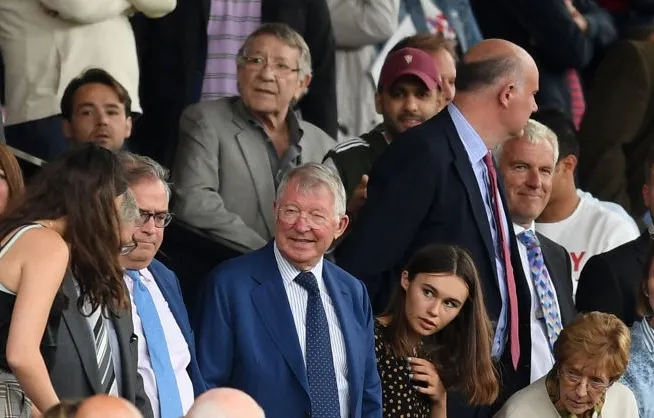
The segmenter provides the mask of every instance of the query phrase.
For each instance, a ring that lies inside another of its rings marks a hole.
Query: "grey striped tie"
[[[97,316],[93,328],[93,333],[95,342],[96,356],[101,383],[102,392],[106,394],[118,395],[115,373],[107,328],[104,322],[104,317],[100,313],[101,309],[97,309],[91,316]]]

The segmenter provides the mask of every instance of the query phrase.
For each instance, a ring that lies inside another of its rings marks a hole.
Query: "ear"
[[[337,240],[346,230],[349,223],[349,218],[347,215],[343,215],[338,222],[338,226],[336,232],[335,230],[335,235],[334,240]]]
[[[572,173],[574,173],[576,169],[578,162],[577,158],[575,155],[571,154],[564,158],[562,162],[563,162],[566,169]]]
[[[401,285],[404,290],[407,291],[410,283],[408,275],[408,271],[404,270],[401,274]]]
[[[375,109],[377,113],[378,114],[383,115],[382,108],[382,94],[380,93],[376,93],[375,96]]]
[[[500,91],[498,100],[500,105],[504,108],[508,108],[516,92],[516,88],[517,88],[515,83],[511,82],[503,86]]]
[[[133,123],[132,117],[131,116],[127,116],[126,119],[126,123],[125,138],[129,138],[131,135]]]
[[[307,93],[309,86],[310,85],[312,80],[312,76],[311,74],[307,74],[304,78],[299,80],[299,84],[295,94],[294,97],[295,100],[298,101]]]
[[[64,135],[68,140],[72,140],[73,136],[72,131],[73,131],[71,122],[69,120],[65,119],[63,121],[63,131]]]

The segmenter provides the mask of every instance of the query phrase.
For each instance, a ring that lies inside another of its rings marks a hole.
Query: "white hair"
[[[522,136],[512,138],[508,141],[524,139],[533,144],[538,144],[545,143],[549,145],[553,154],[554,164],[556,164],[558,160],[559,150],[558,142],[556,134],[547,126],[533,119],[529,119],[524,129]],[[499,144],[493,151],[494,156],[498,163],[500,162],[503,155],[503,144]]]
[[[329,190],[334,198],[334,215],[338,217],[345,215],[346,211],[346,193],[342,182],[339,176],[332,168],[322,164],[316,163],[306,163],[293,169],[287,173],[281,181],[276,194],[276,200],[279,200],[288,184],[293,180],[297,180],[298,190],[309,190],[321,185],[326,186]]]

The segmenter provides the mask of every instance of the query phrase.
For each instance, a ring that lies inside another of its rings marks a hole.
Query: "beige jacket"
[[[68,83],[85,69],[93,67],[103,68],[125,86],[133,102],[132,111],[141,112],[138,94],[139,71],[134,36],[128,17],[138,11],[154,18],[163,16],[176,8],[176,0],[1,0],[0,5],[0,48],[5,66],[6,124],[10,125],[60,114],[60,100]]]

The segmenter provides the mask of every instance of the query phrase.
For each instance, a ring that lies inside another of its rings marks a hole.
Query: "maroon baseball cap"
[[[398,50],[388,55],[383,65],[379,80],[379,84],[380,90],[386,90],[400,77],[404,75],[413,75],[419,78],[430,91],[441,85],[441,75],[435,63],[435,60],[427,53],[419,49],[406,47]]]

